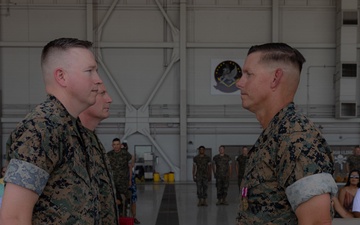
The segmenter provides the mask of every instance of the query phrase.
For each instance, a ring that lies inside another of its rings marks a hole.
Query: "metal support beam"
[[[186,181],[187,169],[186,163],[187,157],[187,69],[186,60],[187,48],[186,44],[187,28],[187,7],[186,0],[181,0],[180,3],[180,45],[179,43],[180,49],[180,149],[180,181]]]
[[[279,4],[278,0],[272,0],[272,42],[279,42]]]
[[[93,11],[93,0],[87,0],[86,5],[86,17],[87,30],[86,28],[87,36],[87,40],[93,42],[94,42],[93,31],[93,22],[94,18]]]

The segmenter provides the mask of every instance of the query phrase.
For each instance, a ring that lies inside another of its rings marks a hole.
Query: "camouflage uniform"
[[[249,152],[249,157],[243,180],[241,186],[248,188],[247,197],[242,199],[240,203],[238,221],[239,225],[247,224],[262,225],[266,224],[279,225],[293,225],[298,224],[295,212],[298,205],[314,196],[326,193],[331,193],[334,195],[337,191],[337,187],[332,175],[334,168],[334,158],[332,152],[327,143],[313,123],[303,116],[295,111],[294,103],[291,103],[274,117],[268,126],[262,133],[252,148]]]
[[[95,178],[97,183],[98,191],[102,195],[99,195],[100,207],[100,212],[101,224],[107,225],[108,223],[113,225],[118,224],[118,217],[119,215],[117,211],[115,190],[115,186],[112,177],[110,162],[106,154],[105,149],[95,133],[95,132],[88,130],[88,136],[90,137],[92,144],[94,150],[92,155],[95,163],[94,167],[95,171]]]
[[[217,198],[220,199],[224,199],[227,197],[227,193],[229,185],[229,166],[231,162],[231,157],[225,153],[222,157],[219,153],[212,158],[216,167],[216,171],[215,175],[217,192]]]
[[[205,199],[207,198],[207,194],[208,184],[210,173],[209,167],[211,163],[211,160],[209,156],[205,155],[202,156],[199,154],[193,158],[193,163],[195,164],[196,168],[196,179],[197,191],[197,195],[199,199]]]
[[[347,158],[347,162],[349,166],[349,172],[355,169],[360,171],[360,156],[358,155],[349,155]]]
[[[121,149],[118,153],[113,150],[107,153],[107,155],[110,161],[112,172],[113,170],[113,177],[115,185],[117,198],[121,201],[121,194],[124,194],[127,199],[129,196],[129,182],[130,178],[129,163],[131,163],[132,155],[125,149]]]
[[[241,181],[242,181],[246,166],[246,161],[247,163],[248,156],[246,156],[242,154],[241,154],[237,157],[236,162],[238,165],[238,185],[240,189]]]
[[[101,224],[100,215],[99,213],[100,209],[99,194],[96,182],[95,162],[93,158],[93,150],[89,139],[86,134],[86,131],[78,119],[72,117],[58,100],[53,96],[49,95],[45,101],[30,112],[11,134],[6,145],[7,149],[7,159],[10,160],[4,181],[32,190],[40,196],[33,209],[32,224],[45,224],[49,225],[56,224],[62,225],[67,224]]]

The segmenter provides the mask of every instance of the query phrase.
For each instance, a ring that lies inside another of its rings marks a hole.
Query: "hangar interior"
[[[227,145],[227,152],[235,157],[242,146],[252,146],[262,130],[254,115],[242,108],[240,96],[233,79],[219,79],[225,69],[240,70],[250,46],[267,42],[284,42],[298,49],[307,60],[303,68],[300,85],[295,100],[296,107],[315,122],[333,149],[336,158],[337,176],[341,179],[346,156],[352,153],[352,147],[360,144],[359,75],[359,0],[353,0],[58,0],[0,0],[0,55],[2,164],[6,153],[5,145],[11,131],[34,106],[44,100],[46,95],[40,68],[40,55],[42,48],[48,41],[61,37],[73,37],[94,41],[94,50],[99,66],[99,73],[113,100],[110,117],[102,122],[97,129],[97,133],[107,150],[111,150],[111,140],[116,137],[128,143],[130,151],[143,163],[149,163],[155,171],[163,174],[174,172],[176,181],[191,181],[192,157],[197,154],[197,146],[204,145],[211,156],[217,154],[219,145]]]

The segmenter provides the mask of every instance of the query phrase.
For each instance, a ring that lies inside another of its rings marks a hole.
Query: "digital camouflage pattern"
[[[347,162],[349,165],[349,172],[355,169],[358,170],[360,170],[360,155],[350,155],[348,156],[347,157]]]
[[[295,111],[294,103],[291,103],[277,114],[272,120],[269,125],[262,133],[252,148],[249,152],[249,157],[243,180],[241,186],[248,188],[247,198],[248,208],[244,208],[243,200],[240,201],[239,214],[237,220],[239,225],[262,225],[266,224],[277,225],[293,225],[298,224],[296,216],[290,204],[293,200],[287,198],[285,191],[288,187],[296,182],[304,182],[303,185],[298,185],[291,193],[301,193],[294,190],[301,186],[305,187],[311,185],[312,189],[311,192],[312,196],[330,192],[337,189],[334,179],[324,185],[324,179],[313,180],[311,184],[306,184],[308,179],[300,180],[301,178],[315,174],[324,173],[333,174],[334,168],[334,158],[331,150],[327,143],[313,123],[304,116]],[[302,196],[298,196],[303,202],[312,197],[309,195],[307,199]],[[290,198],[295,197],[290,194]]]
[[[132,156],[126,149],[122,149],[118,152],[113,151],[115,150],[108,151],[107,155],[110,161],[111,167],[113,173],[113,177],[115,185],[117,198],[121,199],[120,195],[123,194],[127,197],[129,197],[129,189],[128,191],[130,178],[129,163],[131,163]]]
[[[240,187],[241,181],[242,181],[245,170],[248,157],[249,156],[246,156],[242,154],[241,154],[237,157],[236,162],[238,165],[238,184]]]
[[[91,140],[92,148],[94,150],[92,155],[95,163],[94,167],[95,173],[95,177],[98,189],[100,206],[100,224],[109,224],[114,225],[118,224],[118,217],[119,215],[117,211],[118,207],[117,208],[116,201],[115,186],[112,177],[110,162],[108,158],[104,147],[101,142],[93,131],[87,130],[89,136]]]
[[[206,199],[207,197],[208,183],[210,176],[210,171],[209,167],[211,166],[211,161],[210,157],[206,155],[201,155],[199,154],[193,158],[193,163],[195,164],[196,168],[196,179],[197,191],[197,195],[199,199]]]
[[[40,196],[34,207],[32,220],[32,224],[62,225],[67,224],[101,224],[100,213],[99,191],[97,187],[95,165],[92,146],[86,132],[78,119],[73,118],[66,110],[62,104],[53,96],[48,95],[46,101],[39,105],[27,115],[23,121],[19,123],[12,133],[6,145],[7,149],[7,159],[10,160],[5,178],[5,182],[12,183],[34,191]]]
[[[216,168],[215,173],[216,184],[217,192],[217,198],[220,199],[226,198],[229,185],[229,172],[231,161],[231,157],[225,153],[222,157],[219,153],[213,157],[213,164],[214,162]]]

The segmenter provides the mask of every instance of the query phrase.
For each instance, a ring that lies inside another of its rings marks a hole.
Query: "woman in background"
[[[346,218],[350,218],[354,217],[352,213],[352,211],[353,201],[357,191],[360,186],[359,177],[360,179],[360,171],[355,169],[350,172],[348,176],[347,182],[344,187],[341,188],[338,193],[338,198],[334,197],[333,199],[334,205],[334,207],[336,211],[341,217]]]

